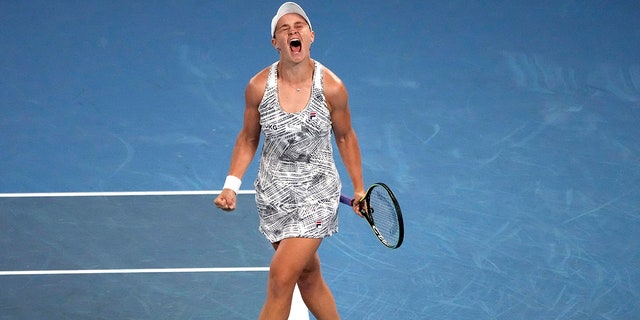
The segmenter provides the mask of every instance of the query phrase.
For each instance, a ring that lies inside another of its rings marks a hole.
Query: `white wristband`
[[[227,176],[224,184],[223,189],[230,189],[236,193],[237,194],[240,188],[241,184],[241,180],[234,176],[230,175],[228,176]]]

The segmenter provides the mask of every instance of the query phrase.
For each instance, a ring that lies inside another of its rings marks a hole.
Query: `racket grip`
[[[340,202],[347,205],[351,206],[353,201],[353,199],[349,197],[342,194],[341,194],[340,198]]]

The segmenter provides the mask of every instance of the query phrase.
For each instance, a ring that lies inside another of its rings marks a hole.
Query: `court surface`
[[[343,206],[340,210],[340,232],[323,243],[320,252],[324,274],[333,291],[343,319],[640,319],[640,14],[638,1],[513,1],[506,3],[478,1],[345,1],[301,2],[311,19],[316,33],[311,55],[338,74],[348,87],[353,120],[361,144],[366,184],[383,181],[395,190],[404,212],[406,231],[403,246],[396,251],[381,247],[364,222]],[[0,6],[0,274],[0,319],[255,319],[263,302],[271,247],[258,231],[252,191],[257,161],[246,172],[239,209],[230,215],[216,210],[211,201],[226,177],[231,149],[242,120],[244,87],[251,76],[277,59],[268,34],[270,20],[280,1],[158,1],[154,3],[123,1],[1,1]],[[336,152],[346,194],[352,191]]]

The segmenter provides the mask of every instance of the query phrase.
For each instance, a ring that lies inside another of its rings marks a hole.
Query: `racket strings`
[[[396,210],[396,206],[388,192],[383,188],[374,188],[371,192],[368,205],[372,220],[382,236],[389,244],[395,244],[399,243],[400,231],[398,216]]]

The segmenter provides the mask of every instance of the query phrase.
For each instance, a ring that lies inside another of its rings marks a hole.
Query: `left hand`
[[[355,192],[353,197],[354,201],[352,203],[352,208],[355,213],[360,217],[364,217],[361,211],[366,210],[366,208],[364,208],[365,204],[364,202],[360,202],[360,198],[361,199],[365,196],[365,192],[363,191],[361,192]]]

